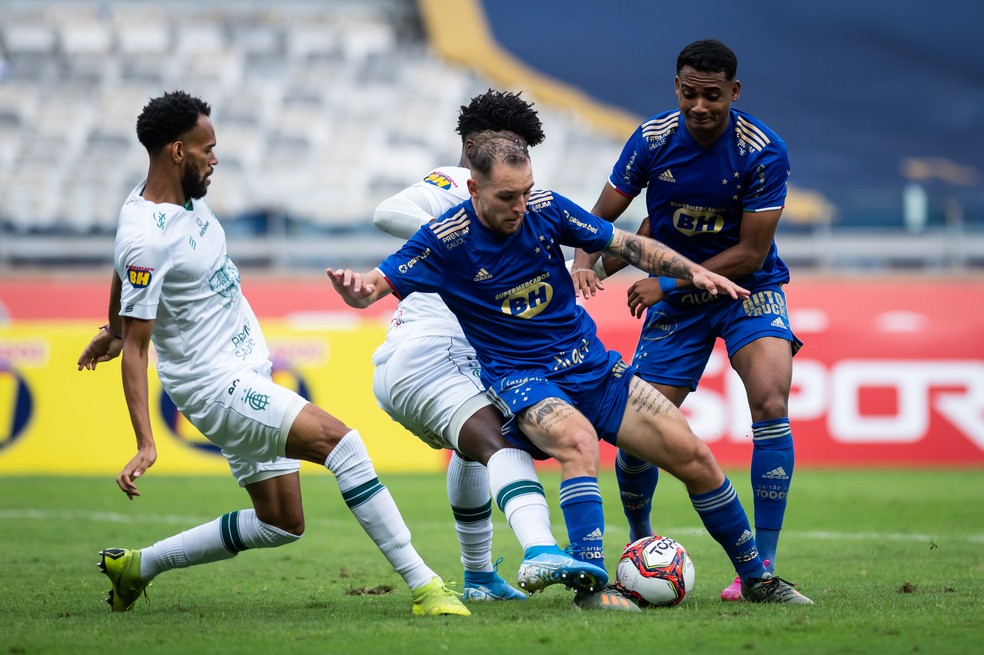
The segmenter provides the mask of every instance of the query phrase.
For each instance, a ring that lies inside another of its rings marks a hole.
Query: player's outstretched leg
[[[404,579],[413,594],[412,612],[417,615],[435,615],[448,614],[468,616],[470,612],[455,593],[448,589],[440,577],[426,565],[411,543],[411,534],[388,489],[380,483],[366,449],[357,430],[350,430],[334,447],[325,462],[325,467],[334,474],[344,501],[359,523],[393,567]]]

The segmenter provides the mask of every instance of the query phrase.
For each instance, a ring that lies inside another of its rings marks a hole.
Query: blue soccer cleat
[[[603,588],[608,582],[607,571],[595,565],[578,560],[558,547],[554,547],[534,555],[527,554],[520,567],[518,575],[518,585],[531,595],[553,584],[564,584],[567,588],[585,592],[590,592]]]
[[[469,601],[527,600],[526,594],[508,584],[502,577],[498,575],[497,570],[504,558],[500,557],[495,563],[492,572],[486,572],[464,571],[464,577],[463,600]]]

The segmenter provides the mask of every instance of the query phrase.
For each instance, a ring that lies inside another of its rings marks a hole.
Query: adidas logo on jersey
[[[490,273],[488,273],[486,269],[482,268],[478,272],[473,279],[473,281],[477,282],[489,280],[493,277]]]
[[[771,326],[783,329],[786,329],[786,325],[784,323],[781,318],[778,317],[772,321]]]
[[[666,169],[665,171],[658,176],[658,179],[665,182],[675,183],[676,181],[670,169]]]
[[[762,475],[762,479],[776,479],[785,480],[790,479],[788,475],[785,471],[783,467],[780,466]]]

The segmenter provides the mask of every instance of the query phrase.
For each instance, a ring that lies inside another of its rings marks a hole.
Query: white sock
[[[558,545],[550,529],[549,510],[542,487],[537,478],[532,458],[527,452],[519,449],[509,448],[498,451],[490,458],[487,465],[492,496],[505,515],[509,524],[516,535],[524,551],[533,546],[546,545]]]
[[[295,541],[301,537],[264,523],[258,519],[253,508],[228,513],[212,521],[167,538],[141,550],[141,578],[148,582],[162,572],[176,568],[182,568],[232,558],[245,549],[274,547]]]
[[[455,526],[461,549],[461,561],[466,571],[491,572],[493,568],[491,559],[492,537],[493,528],[491,518],[492,508],[489,493],[490,486],[488,471],[481,463],[474,461],[466,461],[453,451],[447,473],[447,492],[455,522]]]
[[[436,575],[423,561],[411,544],[411,534],[388,490],[379,481],[367,451],[358,432],[352,429],[339,442],[328,456],[325,465],[336,477],[343,499],[361,525],[393,567],[404,579],[412,591],[430,582]]]

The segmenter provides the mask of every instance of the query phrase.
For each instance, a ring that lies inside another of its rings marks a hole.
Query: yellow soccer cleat
[[[107,601],[113,612],[129,611],[142,594],[146,594],[147,584],[140,577],[140,552],[119,548],[107,548],[99,552],[100,558],[98,565],[101,571],[109,577],[112,587],[109,591]]]
[[[414,615],[434,616],[443,615],[453,615],[470,616],[471,612],[465,606],[454,591],[448,588],[440,577],[434,577],[429,583],[412,591],[413,602],[412,611]]]

